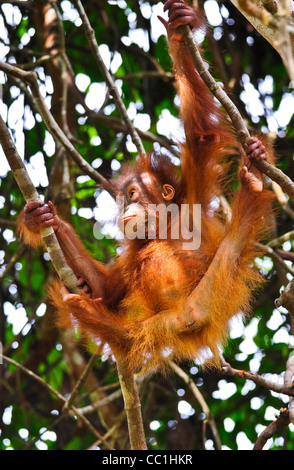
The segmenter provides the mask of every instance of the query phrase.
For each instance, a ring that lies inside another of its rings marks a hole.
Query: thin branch
[[[289,313],[292,317],[294,320],[294,277],[286,286],[279,298],[275,300],[276,307],[284,307]]]
[[[283,210],[294,220],[294,211],[290,206],[288,200],[285,195],[282,189],[278,184],[273,181],[272,184],[273,192],[274,190],[277,199]]]
[[[176,157],[180,159],[180,153],[174,148],[178,144],[164,137],[157,134],[156,135],[148,131],[143,131],[137,128],[135,128],[139,135],[146,140],[154,143],[158,143],[160,146],[165,148]],[[95,113],[91,110],[87,111],[88,117],[94,120],[102,123],[110,127],[117,132],[121,132],[125,133],[128,132],[123,120],[113,117],[106,116],[100,113]]]
[[[104,107],[108,100],[108,97],[105,98],[105,102],[101,105],[100,110],[96,112],[90,109],[85,102],[83,94],[79,91],[74,83],[74,89],[77,98],[82,105],[85,110],[85,112],[82,116],[101,123],[117,132],[128,133],[128,130],[123,119],[118,118],[111,116],[106,116],[102,111]],[[158,143],[160,146],[165,148],[176,157],[180,159],[180,152],[177,150],[178,144],[170,139],[158,134],[154,134],[149,131],[143,131],[135,126],[135,129],[139,136],[143,139],[154,143]],[[153,72],[159,76],[163,76],[162,72]]]
[[[12,359],[7,356],[3,355],[0,352],[0,358],[9,363],[15,366],[27,375],[31,377],[43,386],[51,393],[56,396],[59,400],[65,401],[65,398],[48,383],[39,376],[32,371],[21,364]]]
[[[67,412],[71,406],[80,389],[83,385],[87,379],[87,378],[93,367],[97,361],[100,356],[99,354],[94,353],[91,358],[87,365],[87,366],[78,380],[72,391],[63,408],[63,412]]]
[[[288,360],[286,364],[286,370],[284,376],[284,382],[285,386],[293,386],[294,368],[294,352],[292,351],[289,356]],[[293,422],[294,424],[294,397],[290,397],[290,401],[288,409],[289,414],[289,418],[292,424]]]
[[[107,405],[122,395],[122,390],[120,388],[115,391],[109,395],[96,401],[90,405],[84,406],[83,408],[79,408],[79,412],[82,414],[88,414],[92,413],[101,407]],[[135,376],[135,380],[138,385],[142,383],[146,378],[147,378],[156,371],[147,371],[147,373],[140,374]],[[105,391],[118,386],[119,384],[119,380],[117,383],[113,383],[102,387],[99,387],[98,391]]]
[[[120,387],[119,389],[118,389],[107,396],[98,400],[90,405],[87,405],[82,408],[79,408],[80,415],[81,414],[86,415],[92,413],[100,408],[108,405],[112,402],[118,398],[122,396],[122,391]]]
[[[145,151],[141,140],[128,115],[124,104],[115,85],[111,75],[109,71],[106,67],[100,53],[98,45],[95,37],[95,33],[91,25],[87,15],[82,4],[81,0],[74,0],[74,3],[78,11],[82,21],[85,32],[91,49],[93,53],[97,63],[100,69],[111,94],[113,97],[117,107],[125,123],[129,133],[140,155],[144,155]]]
[[[23,162],[17,151],[16,147],[5,123],[0,115],[0,142],[12,172],[20,189],[21,190],[26,201],[28,202],[41,199],[30,178]],[[67,264],[52,226],[41,230],[41,235],[51,259],[57,273],[62,281],[68,288],[72,292],[78,293],[79,291],[77,287],[77,279],[74,273]]]
[[[105,434],[103,437],[104,440],[109,439],[115,432],[120,426],[125,418],[125,410],[123,410],[118,417],[117,416],[116,422]],[[92,444],[91,445],[88,449],[89,450],[95,449],[95,447],[99,446],[101,442],[101,439],[98,439]]]
[[[239,4],[242,9],[251,15],[257,18],[262,21],[262,23],[275,29],[278,29],[279,25],[278,24],[278,20],[272,16],[272,14],[262,6],[258,6],[254,4],[251,0],[239,0]]]
[[[170,366],[174,371],[188,386],[199,403],[202,409],[206,416],[206,419],[210,426],[215,442],[217,450],[221,450],[221,442],[214,418],[203,396],[200,392],[198,388],[190,377],[176,364],[172,361],[169,362]]]
[[[163,80],[166,81],[173,81],[174,79],[174,74],[171,72],[163,72],[165,73],[158,71],[142,71],[144,72],[129,73],[125,75],[115,75],[115,79],[119,79],[125,81],[136,79],[154,78],[158,78]]]
[[[222,372],[231,376],[244,379],[250,380],[257,384],[277,393],[281,393],[289,396],[294,397],[294,386],[292,385],[278,384],[271,381],[257,374],[247,371],[243,370],[239,370],[232,368],[230,364],[226,362],[223,358],[221,358],[222,362]]]
[[[15,229],[16,227],[16,221],[5,219],[1,219],[0,217],[0,227],[3,228],[11,228]]]
[[[141,405],[138,391],[133,374],[129,372],[128,367],[123,363],[117,363],[117,367],[119,378],[127,416],[129,433],[130,444],[132,450],[147,450],[141,411]]]
[[[283,259],[274,249],[267,245],[259,244],[261,243],[256,243],[256,246],[265,251],[267,255],[273,259],[284,271],[290,273],[293,277],[294,275],[294,270],[292,267],[288,266],[286,262]]]
[[[33,62],[28,62],[24,64],[18,64],[18,67],[23,70],[31,70],[35,69],[40,66],[46,63],[51,61],[61,55],[59,51],[54,54],[47,55],[49,54],[44,55],[35,61]]]
[[[96,171],[79,153],[66,136],[57,123],[49,110],[41,93],[40,92],[37,77],[34,71],[24,71],[10,64],[0,61],[0,70],[6,73],[22,80],[29,85],[37,106],[38,110],[42,117],[44,123],[51,134],[65,149],[84,173],[91,177],[95,181],[100,184],[105,181],[105,178]]]
[[[65,36],[62,18],[59,10],[58,5],[56,0],[50,0],[50,4],[51,4],[55,12],[55,18],[54,22],[51,18],[51,25],[56,21],[58,29],[58,47],[60,54],[60,72],[62,88],[61,97],[61,112],[60,110],[61,118],[61,127],[64,133],[68,136],[72,135],[71,134],[68,124],[67,118],[68,90],[68,76],[67,78],[68,71],[68,67],[69,61],[67,57],[66,51]],[[72,72],[72,69],[70,65],[70,72]]]
[[[183,34],[186,45],[190,53],[192,61],[198,72],[207,86],[213,94],[220,102],[225,109],[229,116],[236,131],[239,140],[245,150],[247,147],[247,142],[250,137],[250,135],[246,125],[238,109],[225,92],[212,76],[207,68],[195,43],[192,32],[188,26],[183,26],[182,29]],[[280,170],[264,160],[262,161],[255,161],[254,163],[257,168],[271,179],[278,183],[289,197],[294,200],[294,184],[292,180]]]
[[[267,9],[264,13],[261,6],[257,5],[251,1],[247,0],[230,0],[233,5],[238,9],[253,26],[277,51],[282,58],[282,52],[279,46],[279,28],[278,30],[279,25],[278,21],[272,16],[269,16],[270,13]],[[289,34],[291,34],[292,46],[292,50],[294,46],[293,37],[294,31],[294,27],[292,23],[289,23],[286,27]]]
[[[32,1],[26,0],[28,1],[18,0],[10,0],[9,2],[6,0],[0,0],[0,5],[7,3],[9,3],[20,8],[21,9],[25,8],[23,9],[33,10],[34,8],[34,2]]]
[[[294,252],[287,251],[280,249],[275,249],[275,251],[281,259],[289,261],[292,263],[294,263]]]
[[[4,355],[0,354],[0,358],[13,365],[20,369],[23,372],[31,377],[47,389],[51,393],[54,395],[60,400],[66,403],[67,401],[65,397],[58,392],[52,387],[44,380],[36,374],[19,363],[8,357]],[[107,449],[111,450],[111,448],[105,440],[100,434],[85,417],[81,414],[79,412],[75,407],[71,405],[71,409],[74,415],[76,415],[83,423],[97,438],[101,440]]]
[[[269,27],[279,32],[281,27],[280,19],[286,12],[287,20],[283,25],[283,28],[286,34],[290,35],[294,35],[294,28],[292,23],[291,25],[291,8],[289,0],[279,0],[277,3],[277,7],[275,13],[278,13],[279,19],[276,19],[269,10],[264,7],[265,6],[255,4],[252,0],[238,0],[238,5],[242,11],[259,20],[262,22],[264,26]]]
[[[284,243],[291,240],[294,240],[294,230],[292,230],[272,240],[268,243],[268,246],[275,248],[282,245]]]
[[[0,274],[0,281],[7,275],[20,257],[22,256],[26,249],[26,247],[24,243],[20,243],[17,250],[16,251],[7,264],[5,268]]]
[[[282,59],[291,81],[294,81],[294,57],[293,57],[291,41],[289,32],[287,28],[290,22],[291,14],[290,0],[279,0],[278,5],[278,13],[279,17],[278,24],[279,37],[278,42],[278,46],[281,51],[281,55]]]
[[[257,440],[253,448],[253,450],[262,450],[267,441],[275,435],[282,432],[284,428],[288,426],[290,423],[289,414],[287,410],[285,409],[281,409],[280,411],[280,415],[276,417],[276,420],[271,423],[260,435]]]

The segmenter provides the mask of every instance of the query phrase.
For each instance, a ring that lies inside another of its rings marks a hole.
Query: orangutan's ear
[[[164,183],[163,188],[162,196],[164,200],[168,201],[172,200],[175,194],[175,189],[169,184],[165,184]]]

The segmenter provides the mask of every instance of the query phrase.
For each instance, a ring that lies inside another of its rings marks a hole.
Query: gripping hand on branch
[[[41,201],[32,201],[25,205],[24,212],[23,221],[26,228],[30,231],[34,233],[40,233],[42,229],[52,226],[55,231],[57,231],[60,225],[60,221],[58,217],[53,203],[49,201],[47,205]]]
[[[166,0],[164,7],[164,11],[168,11],[169,16],[168,21],[160,16],[158,18],[164,25],[166,27],[169,38],[169,40],[180,41],[184,41],[181,31],[180,26],[188,25],[192,30],[197,28],[201,25],[202,21],[198,17],[196,13],[193,8],[189,6],[182,0]]]

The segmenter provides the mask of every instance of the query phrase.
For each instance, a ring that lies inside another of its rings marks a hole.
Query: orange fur
[[[41,244],[41,241],[40,234],[36,233],[34,233],[28,229],[24,223],[24,211],[23,211],[18,215],[17,220],[17,231],[19,235],[19,236],[25,243],[34,248],[35,248]]]
[[[166,354],[177,360],[206,357],[210,351],[218,362],[218,348],[226,339],[230,319],[240,312],[248,311],[253,292],[264,280],[253,267],[253,259],[260,254],[255,243],[263,238],[272,210],[272,194],[267,191],[253,193],[246,185],[233,195],[231,219],[224,219],[211,205],[213,198],[220,196],[230,183],[227,162],[238,146],[232,130],[195,69],[183,42],[171,41],[170,47],[175,66],[177,88],[181,101],[181,113],[187,141],[182,144],[181,176],[168,159],[151,155],[138,161],[134,166],[125,166],[120,177],[107,183],[104,187],[115,196],[128,178],[147,173],[155,178],[156,184],[144,187],[147,202],[153,202],[159,187],[166,182],[176,188],[175,203],[202,204],[202,237],[200,249],[193,251],[184,251],[180,240],[126,240],[122,245],[122,252],[108,269],[99,263],[94,263],[72,230],[67,226],[64,237],[60,237],[66,258],[76,273],[86,278],[94,291],[95,277],[102,299],[92,299],[85,295],[79,296],[71,295],[64,301],[61,296],[59,283],[50,289],[50,295],[59,313],[59,324],[66,327],[75,323],[85,333],[103,343],[108,343],[117,359],[126,360],[130,367],[137,370],[144,366],[152,366],[165,363]],[[185,323],[186,301],[192,295],[194,299],[196,313],[194,319],[197,325],[197,313],[205,312],[208,319],[200,329],[187,328],[185,333],[178,333],[177,326]],[[30,243],[35,244],[35,237],[22,224],[20,229]],[[69,246],[75,251],[83,254],[82,260],[70,253]]]

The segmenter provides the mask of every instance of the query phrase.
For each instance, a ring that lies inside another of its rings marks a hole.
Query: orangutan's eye
[[[137,192],[137,188],[133,187],[130,187],[127,192],[127,196],[130,200],[134,198],[137,194],[138,190]]]

